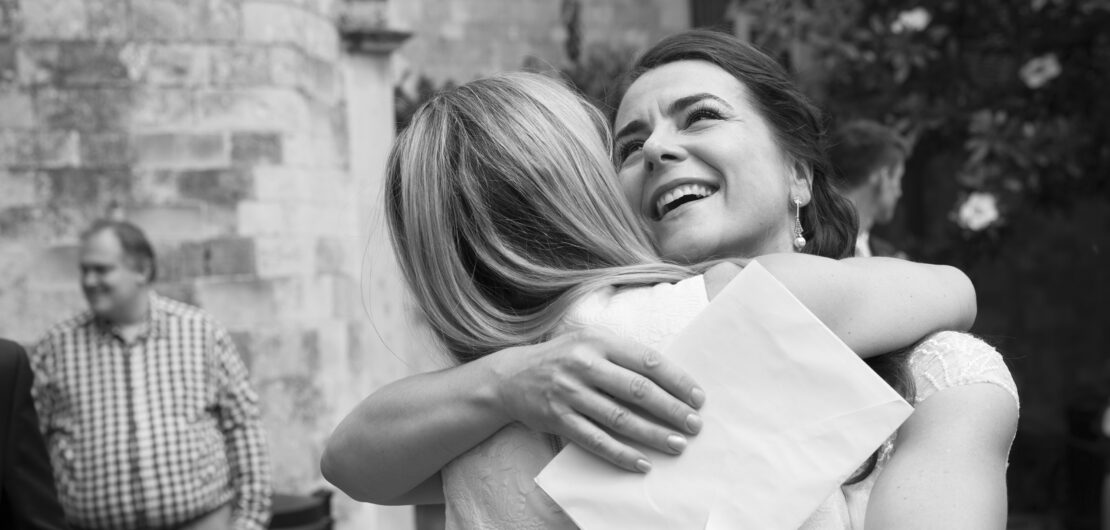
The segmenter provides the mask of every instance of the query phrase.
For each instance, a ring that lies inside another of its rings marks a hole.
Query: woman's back
[[[534,479],[560,449],[559,442],[553,437],[536,432],[515,422],[501,430],[445,467],[442,472],[448,529],[478,529],[483,528],[544,529],[575,528],[574,524],[535,483]],[[567,331],[582,327],[598,326],[657,350],[664,350],[671,339],[709,304],[701,275],[677,283],[617,290],[608,287],[582,299],[568,312],[559,331]]]

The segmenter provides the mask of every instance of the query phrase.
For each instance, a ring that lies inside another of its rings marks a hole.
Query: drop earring
[[[794,197],[793,202],[795,206],[795,212],[794,235],[793,246],[797,251],[801,251],[806,246],[806,240],[803,235],[803,230],[800,218],[800,213],[801,203],[798,197]]]

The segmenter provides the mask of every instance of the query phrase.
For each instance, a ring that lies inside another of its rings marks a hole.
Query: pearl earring
[[[797,251],[801,251],[806,246],[806,240],[803,235],[803,230],[800,218],[801,201],[798,197],[794,197],[793,202],[796,209],[795,214],[794,233],[795,237],[793,241],[793,245]]]

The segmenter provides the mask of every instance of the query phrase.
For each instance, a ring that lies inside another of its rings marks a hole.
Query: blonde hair
[[[609,151],[611,133],[603,116],[582,98],[554,80],[536,74],[512,73],[481,79],[439,94],[419,109],[393,146],[387,165],[386,209],[390,231],[406,280],[437,335],[461,363],[510,346],[547,339],[575,299],[605,286],[634,286],[677,281],[693,274],[689,268],[662,262],[655,253],[640,221],[621,196]]]

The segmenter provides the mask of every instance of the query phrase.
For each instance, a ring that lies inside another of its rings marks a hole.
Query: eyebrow
[[[709,99],[725,106],[731,110],[732,106],[726,101],[719,97],[709,93],[699,93],[682,97],[677,99],[670,104],[666,111],[666,115],[672,115],[682,111],[703,100]],[[647,129],[647,124],[641,120],[635,120],[622,127],[616,134],[614,139],[618,141],[624,137],[640,133]]]

